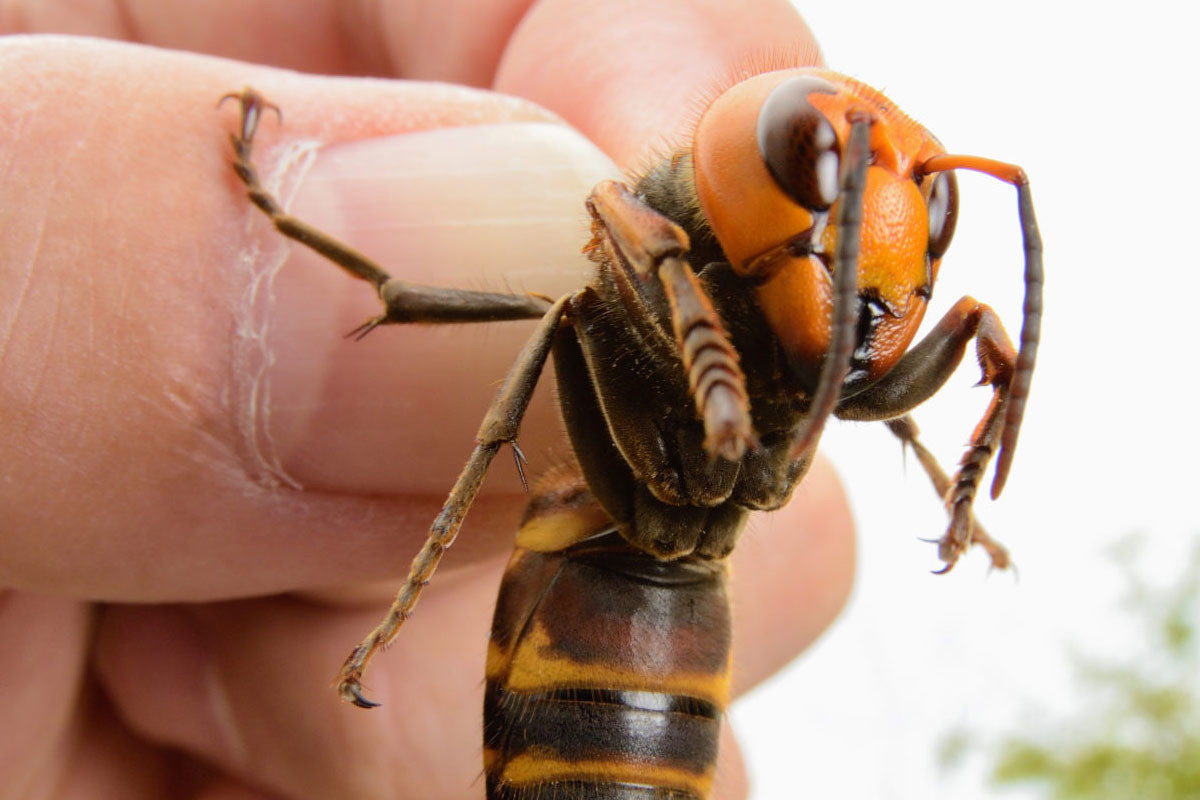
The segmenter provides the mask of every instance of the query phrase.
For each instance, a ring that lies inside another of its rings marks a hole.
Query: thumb
[[[395,540],[398,529],[418,541],[467,453],[481,413],[527,331],[521,324],[379,331],[357,346],[339,336],[378,310],[371,288],[284,242],[249,204],[228,165],[232,109],[212,110],[221,94],[252,83],[284,110],[284,125],[264,119],[260,149],[263,178],[315,224],[347,237],[400,278],[425,282],[554,293],[578,284],[586,191],[610,164],[536,106],[494,94],[440,85],[323,78],[124,44],[55,37],[6,37],[0,44],[0,161],[10,166],[0,189],[0,328],[4,393],[0,397],[0,452],[6,453],[0,490],[0,582],[9,586],[120,600],[203,599],[325,585],[357,577],[367,563],[381,576],[401,570],[416,545]],[[549,449],[557,424],[544,402],[532,413],[521,439],[531,456]],[[508,527],[522,503],[511,478],[495,503],[501,514],[475,511],[475,525]],[[410,496],[392,501],[368,498],[369,492]]]

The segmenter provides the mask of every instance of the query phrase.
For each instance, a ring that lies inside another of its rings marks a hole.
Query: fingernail
[[[357,343],[343,335],[382,310],[374,287],[294,242],[273,282],[265,341],[270,358],[259,395],[258,456],[285,480],[312,489],[366,493],[445,493],[472,449],[475,432],[500,381],[533,328],[534,322],[451,325],[384,325]],[[322,149],[297,191],[290,212],[370,256],[392,276],[417,283],[492,291],[536,292],[556,297],[584,285],[591,269],[580,251],[590,235],[584,200],[596,181],[617,175],[610,161],[574,131],[561,125],[530,123],[458,127],[341,144]],[[533,459],[551,458],[562,451],[560,427],[547,386],[542,385],[521,429],[521,447]],[[507,470],[504,486],[520,491],[515,470]]]

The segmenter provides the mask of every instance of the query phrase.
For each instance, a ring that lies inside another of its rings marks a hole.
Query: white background
[[[935,764],[939,740],[956,727],[994,733],[1033,721],[1031,706],[1073,708],[1069,650],[1120,656],[1136,642],[1115,611],[1121,583],[1104,549],[1128,533],[1143,532],[1149,540],[1148,564],[1166,580],[1176,575],[1188,542],[1200,534],[1197,404],[1196,306],[1200,301],[1196,231],[1200,226],[1196,22],[1162,1],[1131,4],[907,2],[797,3],[821,43],[829,66],[878,87],[937,135],[949,150],[1020,163],[1029,173],[1045,245],[1046,282],[1043,339],[1028,412],[1010,481],[1000,501],[980,503],[979,517],[1013,552],[1020,575],[988,574],[985,556],[975,552],[949,576],[933,576],[935,548],[917,540],[942,534],[945,516],[913,460],[907,465],[883,426],[834,423],[823,444],[848,485],[860,534],[858,582],[847,612],[810,652],[735,707],[734,718],[754,779],[756,800],[791,798],[1033,798],[1031,790],[1003,791],[986,786],[981,759],[946,775]],[[935,320],[963,293],[995,306],[1015,340],[1020,328],[1022,266],[1014,190],[990,178],[962,173],[958,232],[943,265],[930,316]],[[978,374],[970,364],[917,415],[928,445],[951,468],[987,401],[987,389],[970,389]],[[766,522],[745,535],[762,538],[787,534]]]

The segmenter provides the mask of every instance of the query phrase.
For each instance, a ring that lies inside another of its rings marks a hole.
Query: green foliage
[[[1134,536],[1116,547],[1113,558],[1128,584],[1123,613],[1135,623],[1144,640],[1114,661],[1075,655],[1074,660],[1084,706],[1063,719],[1038,720],[1036,733],[1006,737],[996,748],[991,782],[998,787],[1032,783],[1041,786],[1052,800],[1200,800],[1200,650],[1197,627],[1200,616],[1200,542],[1194,548],[1178,580],[1166,587],[1152,585],[1134,566],[1142,540]],[[961,760],[970,735],[960,731],[948,737],[943,746],[943,765]]]

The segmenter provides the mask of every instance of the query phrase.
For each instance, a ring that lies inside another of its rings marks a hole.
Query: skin
[[[787,3],[676,3],[488,2],[435,17],[418,1],[355,6],[316,2],[302,15],[276,0],[244,20],[239,3],[113,3],[8,2],[0,13],[0,33],[87,33],[110,41],[17,36],[0,39],[0,520],[0,709],[0,798],[481,798],[478,732],[484,649],[494,593],[525,498],[510,463],[500,458],[461,535],[396,645],[372,666],[368,689],[385,707],[368,713],[341,703],[328,685],[339,662],[382,613],[465,456],[491,393],[530,329],[522,323],[444,330],[384,329],[355,345],[338,337],[376,311],[370,289],[273,234],[246,201],[226,163],[235,111],[212,109],[217,97],[251,83],[284,109],[284,125],[268,116],[259,141],[264,176],[296,188],[293,211],[353,243],[405,279],[496,289],[570,290],[584,269],[571,260],[586,236],[581,200],[595,179],[644,164],[651,150],[686,133],[699,104],[732,69],[765,52],[816,53],[809,31]],[[853,532],[841,487],[827,464],[818,462],[786,510],[754,519],[735,554],[736,687],[747,690],[810,645],[839,612],[852,585]],[[543,390],[521,430],[532,473],[566,456],[551,397]],[[723,800],[746,796],[746,778],[733,739],[725,737],[716,793]],[[502,210],[482,224],[459,206],[491,191]],[[371,75],[481,87],[477,91],[422,83],[330,78]],[[414,173],[423,181],[417,204],[403,191]],[[479,139],[465,127],[497,124]]]

